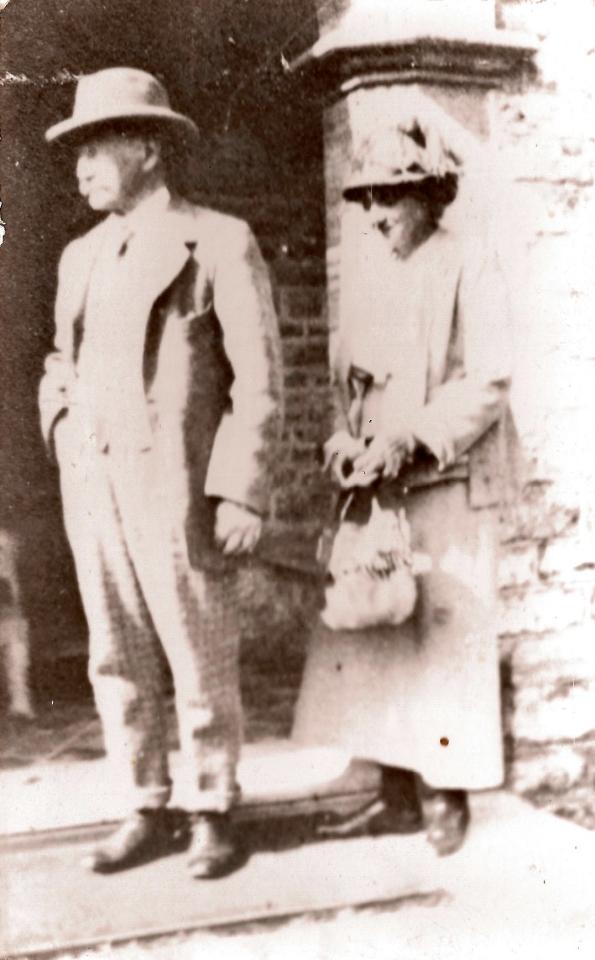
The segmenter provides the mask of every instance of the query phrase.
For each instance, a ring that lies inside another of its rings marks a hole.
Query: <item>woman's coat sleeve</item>
[[[427,403],[414,415],[410,428],[415,438],[431,450],[438,460],[440,470],[450,466],[478,440],[499,418],[502,412],[510,379],[511,354],[510,339],[510,311],[504,279],[495,254],[463,268],[458,288],[454,320],[448,349],[445,374],[441,383],[429,387]]]

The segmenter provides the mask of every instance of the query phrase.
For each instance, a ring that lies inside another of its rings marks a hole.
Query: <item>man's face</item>
[[[112,132],[103,132],[87,140],[79,147],[76,171],[79,191],[92,209],[101,212],[126,212],[134,208],[136,200],[142,195],[143,189],[153,167],[146,138]]]
[[[406,256],[416,247],[418,240],[427,233],[431,220],[429,206],[420,195],[398,186],[387,185],[368,188],[363,198],[363,206],[367,214],[370,226],[384,237],[390,246],[392,251],[399,256]]]

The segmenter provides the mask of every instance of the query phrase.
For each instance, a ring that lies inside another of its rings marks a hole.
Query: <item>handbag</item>
[[[399,625],[413,613],[417,596],[416,576],[431,569],[430,557],[412,551],[410,526],[403,507],[382,506],[374,493],[370,503],[369,519],[362,524],[349,519],[349,511],[354,498],[350,495],[341,509],[338,526],[335,533],[326,530],[327,574],[322,621],[330,630],[360,630],[370,627]],[[325,547],[323,534],[321,553]]]
[[[324,531],[319,542],[318,558],[326,568],[327,580],[321,619],[330,630],[360,630],[370,627],[399,625],[413,613],[417,596],[416,575],[431,569],[430,557],[412,551],[411,530],[403,507],[382,506],[376,493],[377,487],[350,491],[340,510],[338,526]],[[351,436],[361,435],[364,398],[373,380],[372,375],[364,369],[351,365],[348,376],[351,402],[347,417]],[[361,522],[357,516],[358,508],[362,506],[369,507],[367,519]]]

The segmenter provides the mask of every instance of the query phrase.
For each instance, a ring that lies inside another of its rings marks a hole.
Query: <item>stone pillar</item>
[[[357,214],[342,203],[342,188],[352,155],[369,132],[383,124],[389,127],[423,94],[451,116],[465,156],[478,156],[477,146],[489,136],[488,94],[496,87],[517,87],[533,74],[532,47],[527,38],[496,28],[496,0],[372,0],[332,0],[320,13],[320,40],[293,63],[294,69],[306,71],[325,95],[324,119],[329,325],[331,345],[341,317],[341,273],[350,261],[351,236],[356,234],[351,218]],[[456,206],[459,212],[465,208],[463,190]],[[476,202],[472,216],[480,218]],[[467,200],[474,202],[472,185]]]

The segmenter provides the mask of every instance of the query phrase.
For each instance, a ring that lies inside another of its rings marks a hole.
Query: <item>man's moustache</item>
[[[96,183],[86,185],[79,183],[78,189],[80,194],[84,197],[88,197],[92,191],[101,188],[102,184],[94,184]]]

